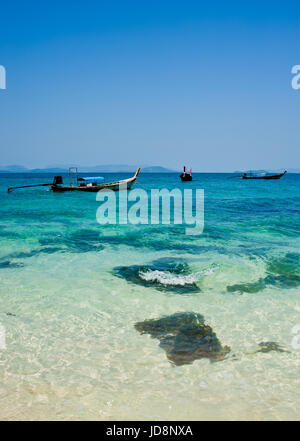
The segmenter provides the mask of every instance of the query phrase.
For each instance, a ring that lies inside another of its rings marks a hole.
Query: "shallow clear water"
[[[205,229],[201,236],[187,236],[182,225],[102,226],[96,222],[96,211],[99,206],[95,194],[74,193],[54,194],[42,188],[22,190],[7,194],[7,186],[52,181],[52,175],[0,174],[0,300],[0,322],[6,331],[6,349],[0,351],[0,419],[228,419],[299,419],[299,375],[300,351],[292,345],[292,328],[300,323],[300,256],[299,252],[300,208],[300,175],[289,174],[279,181],[245,181],[230,178],[224,174],[194,174],[194,182],[182,184],[176,174],[140,174],[136,188],[203,188],[205,192]],[[180,365],[172,362],[160,340],[137,331],[135,323],[186,312],[201,314],[221,345],[230,347],[230,351],[218,361],[210,360],[210,354]],[[275,342],[285,350],[259,351],[261,342]],[[105,175],[107,182],[125,175]]]

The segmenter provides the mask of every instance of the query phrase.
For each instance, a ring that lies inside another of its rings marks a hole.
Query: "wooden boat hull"
[[[242,179],[257,179],[272,180],[279,179],[286,174],[286,170],[284,173],[274,175],[264,176],[242,176]]]
[[[192,176],[189,174],[185,174],[187,173],[183,174],[180,175],[181,181],[185,182],[186,181],[192,181]]]
[[[92,186],[72,186],[56,185],[52,185],[51,190],[54,192],[78,191],[87,192],[110,191],[118,191],[124,189],[130,189],[133,183],[135,182],[141,168],[138,168],[134,176],[128,179],[105,184],[101,184]]]
[[[184,166],[183,169],[183,173],[180,174],[181,181],[183,182],[192,181],[192,178],[191,169],[190,172],[187,172],[186,170],[186,166]]]
[[[103,191],[107,191],[111,190],[115,191],[119,191],[120,187],[119,188],[120,184],[118,183],[116,184],[112,184],[107,186],[101,185],[87,187],[73,186],[53,186],[52,185],[51,190],[55,192],[75,191],[92,192],[97,192],[101,190]],[[128,184],[124,185],[124,189],[130,189],[132,185],[132,183],[126,183]]]

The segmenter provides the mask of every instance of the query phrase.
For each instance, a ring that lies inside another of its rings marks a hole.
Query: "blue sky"
[[[0,62],[7,70],[7,90],[0,90],[0,126],[1,164],[18,164],[33,167],[73,163],[85,165],[108,164],[138,164],[159,165],[178,169],[185,163],[200,171],[229,171],[240,169],[300,167],[300,92],[291,88],[291,67],[300,63],[300,2],[232,1],[93,1],[82,2],[51,2],[29,1],[1,3]]]

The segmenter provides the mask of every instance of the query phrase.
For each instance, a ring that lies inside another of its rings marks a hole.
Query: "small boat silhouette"
[[[286,169],[284,172],[279,174],[275,174],[267,175],[267,174],[259,176],[260,175],[251,174],[251,172],[247,174],[248,173],[244,173],[241,177],[243,179],[279,179],[287,173]]]
[[[182,174],[180,176],[181,180],[184,181],[192,181],[192,177],[191,170],[190,168],[190,172],[186,172],[186,166],[184,166],[184,170]]]

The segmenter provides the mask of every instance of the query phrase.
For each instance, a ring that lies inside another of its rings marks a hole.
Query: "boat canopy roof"
[[[280,171],[280,170],[273,171],[267,170],[248,170],[243,173],[245,173],[250,176],[266,176],[270,175],[279,174],[284,172],[284,170]]]
[[[82,177],[78,179],[81,180],[81,179],[85,181],[95,181],[104,180],[104,177],[98,176],[94,176],[90,177]]]

